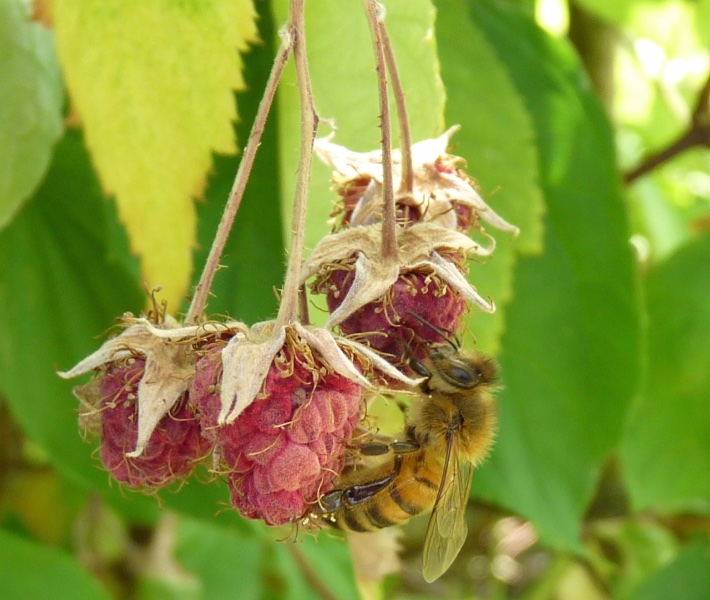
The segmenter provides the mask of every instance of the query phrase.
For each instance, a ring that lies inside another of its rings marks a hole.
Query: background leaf
[[[547,37],[523,16],[487,1],[469,3],[471,14],[507,68],[533,119],[540,154],[541,182],[547,204],[544,252],[541,256],[520,258],[515,278],[514,300],[507,309],[508,322],[500,358],[504,389],[500,396],[501,416],[499,442],[491,458],[475,476],[474,491],[531,519],[543,540],[563,548],[577,545],[578,523],[590,499],[601,464],[617,444],[626,407],[637,383],[639,342],[638,303],[632,256],[627,241],[629,233],[619,185],[610,126],[595,96],[585,87],[581,68],[567,46]]]
[[[58,47],[67,84],[85,128],[88,146],[106,192],[115,194],[122,222],[127,226],[132,250],[141,257],[143,277],[150,289],[160,284],[172,310],[176,310],[191,278],[191,252],[196,237],[196,221],[192,198],[201,195],[211,163],[211,152],[231,153],[235,151],[232,122],[236,117],[232,91],[242,87],[241,64],[237,50],[244,51],[255,38],[254,11],[250,1],[214,0],[202,3],[177,3],[161,0],[150,3],[96,0],[79,3],[55,1],[54,14]]]
[[[139,311],[144,300],[135,283],[123,269],[107,260],[103,239],[105,227],[101,196],[80,137],[76,132],[68,132],[59,143],[47,177],[31,202],[27,203],[12,224],[0,234],[0,326],[5,333],[0,339],[0,384],[15,417],[63,472],[85,484],[106,486],[106,475],[97,470],[89,448],[78,435],[76,399],[71,395],[72,383],[59,379],[55,370],[68,367],[95,349],[98,337],[112,325],[115,317],[128,310]]]
[[[710,544],[705,540],[692,543],[681,551],[673,561],[650,578],[631,596],[632,600],[659,600],[676,597],[686,600],[702,600],[706,598],[710,587]]]
[[[6,0],[0,4],[0,130],[0,146],[3,150],[0,156],[0,230],[5,226],[36,187],[46,171],[50,160],[52,149],[62,130],[61,116],[63,101],[63,93],[60,73],[51,34],[38,24],[29,22],[26,4],[18,0]]]
[[[643,390],[629,418],[622,448],[623,465],[633,504],[639,510],[655,507],[668,510],[700,500],[706,500],[710,494],[710,482],[706,474],[710,471],[710,373],[710,273],[706,267],[710,249],[710,235],[706,234],[688,244],[648,273],[646,285],[648,312],[648,363]]]
[[[0,530],[0,564],[3,576],[2,595],[8,600],[38,600],[42,598],[51,598],[55,600],[108,600],[110,596],[98,583],[69,556],[55,549],[37,544]]]
[[[472,262],[469,267],[469,279],[484,297],[493,297],[498,310],[492,315],[473,311],[467,329],[472,335],[467,345],[476,344],[479,349],[495,355],[499,349],[499,342],[505,322],[505,304],[511,299],[515,261],[514,253],[536,253],[542,250],[544,201],[539,184],[539,168],[534,129],[526,107],[510,79],[508,72],[487,41],[478,24],[468,16],[465,1],[437,3],[437,38],[443,78],[447,91],[446,117],[449,124],[461,123],[462,129],[454,136],[452,153],[460,155],[467,160],[469,174],[476,178],[487,201],[507,220],[520,228],[521,232],[517,239],[489,228],[497,241],[496,254],[481,265]]]
[[[251,536],[243,536],[230,529],[221,528],[199,521],[184,519],[180,526],[179,538],[176,548],[176,558],[193,574],[197,576],[200,582],[200,598],[207,600],[231,600],[237,597],[244,600],[259,600],[262,587],[261,570],[264,552],[264,542]]]

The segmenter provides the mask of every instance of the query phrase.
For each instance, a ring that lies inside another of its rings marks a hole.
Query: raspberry
[[[158,423],[141,455],[137,457],[127,457],[135,448],[138,431],[137,387],[144,373],[145,359],[135,357],[109,366],[101,377],[99,388],[100,398],[98,405],[100,409],[102,438],[100,451],[102,462],[115,479],[132,487],[156,488],[164,486],[172,481],[186,477],[193,469],[196,463],[209,452],[210,442],[202,437],[199,424],[184,395]]]
[[[219,347],[209,351],[197,362],[197,373],[191,389],[191,400],[196,406],[204,435],[215,440],[223,463],[229,474],[232,503],[244,517],[263,519],[268,525],[279,525],[299,519],[321,494],[330,490],[335,479],[343,469],[346,444],[360,419],[363,391],[359,384],[330,370],[315,354],[301,355],[301,347],[284,346],[276,355],[263,383],[261,394],[230,424],[217,425],[221,407],[218,383],[221,377],[221,360]]]
[[[374,349],[393,358],[391,362],[401,368],[405,367],[411,357],[421,360],[427,356],[426,343],[431,342],[442,342],[441,335],[412,315],[418,316],[437,328],[453,332],[458,330],[466,304],[464,297],[456,290],[448,286],[435,275],[414,271],[400,275],[381,299],[362,306],[338,325],[344,335],[352,335],[367,342]],[[353,270],[340,269],[332,271],[329,278],[326,298],[330,313],[337,309],[350,288],[353,278]]]

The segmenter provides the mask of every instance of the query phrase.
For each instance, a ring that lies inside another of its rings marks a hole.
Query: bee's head
[[[472,389],[478,386],[494,383],[497,375],[497,365],[492,359],[484,355],[474,354],[462,354],[452,345],[438,345],[430,348],[429,358],[431,374],[428,384],[429,389],[437,389],[452,388],[451,391]]]

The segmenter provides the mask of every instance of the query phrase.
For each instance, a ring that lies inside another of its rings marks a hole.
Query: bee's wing
[[[453,439],[449,439],[441,483],[428,525],[425,536],[423,554],[423,577],[428,582],[434,581],[446,571],[457,556],[467,536],[467,525],[465,519],[465,511],[469,496],[473,471],[473,466],[470,462],[460,459]]]

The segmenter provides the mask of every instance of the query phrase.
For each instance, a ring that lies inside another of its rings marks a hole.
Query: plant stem
[[[374,46],[378,87],[382,136],[381,142],[382,148],[383,182],[383,203],[382,256],[385,261],[397,259],[396,219],[392,164],[391,119],[389,108],[385,62],[381,26],[381,13],[384,9],[374,0],[364,0],[367,16],[370,23]]]
[[[414,186],[411,147],[412,143],[404,93],[399,76],[395,58],[384,21],[380,21],[379,26],[388,72],[391,79],[398,120],[400,137],[401,167],[401,178],[399,194],[412,196]]]
[[[301,134],[300,153],[294,197],[292,219],[292,234],[289,258],[286,273],[282,298],[275,325],[276,329],[294,322],[299,304],[299,283],[305,233],[306,215],[314,140],[317,132],[318,118],[314,104],[306,52],[304,13],[304,0],[291,0],[289,30],[292,39],[301,112]],[[302,315],[306,320],[308,315]]]
[[[273,64],[253,125],[220,222],[201,276],[185,319],[185,323],[195,323],[204,313],[215,274],[219,266],[219,261],[241,202],[260,142],[269,112],[274,99],[276,90],[292,48],[290,37],[282,36],[282,42]]]
[[[698,96],[688,129],[666,147],[648,157],[639,165],[624,175],[624,182],[628,185],[643,175],[651,171],[686,150],[698,146],[704,146],[710,148],[710,75],[698,94]]]

